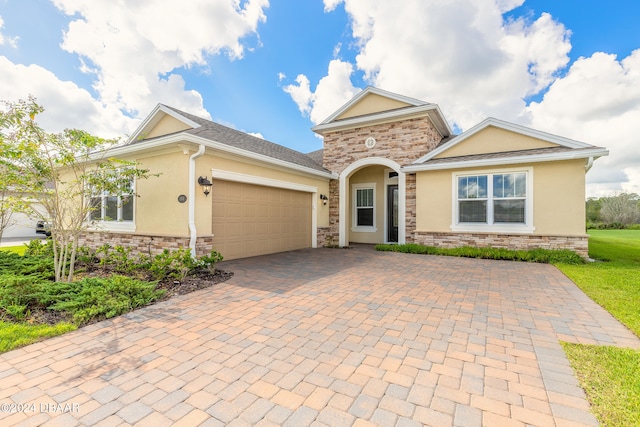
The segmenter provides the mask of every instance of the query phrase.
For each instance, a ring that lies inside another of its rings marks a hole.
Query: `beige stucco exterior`
[[[148,134],[142,135],[144,139],[148,139],[160,136],[171,134],[190,129],[190,126],[183,122],[178,120],[173,117],[165,114],[151,130]]]
[[[542,148],[553,147],[558,145],[543,140],[492,126],[490,126],[467,138],[443,152],[433,157],[436,158],[443,158],[482,154],[524,150]]]
[[[188,169],[188,157],[176,149],[176,151],[145,158],[139,160],[141,168],[149,169],[150,174],[160,174],[159,176],[137,181],[136,186],[137,197],[135,201],[134,213],[135,233],[152,233],[160,235],[166,235],[187,236],[189,232],[188,225],[188,204],[178,202],[178,196],[182,194],[189,195],[189,190],[187,185]],[[206,208],[203,195],[201,191],[196,196],[196,210]]]
[[[583,236],[585,232],[585,159],[578,160],[536,163],[529,165],[518,165],[486,168],[473,168],[417,172],[416,174],[417,200],[416,232],[450,232],[453,223],[454,195],[454,175],[459,172],[470,173],[502,173],[532,169],[533,190],[533,228],[532,235],[564,235]],[[484,231],[489,233],[493,232],[490,226]]]
[[[136,189],[140,197],[136,198],[135,215],[136,233],[185,236],[189,235],[188,218],[188,203],[180,203],[177,196],[189,194],[188,170],[190,156],[196,151],[196,146],[186,154],[178,148],[173,152],[160,154],[155,156],[146,156],[139,160],[142,167],[148,168],[151,174],[159,173],[160,176],[138,181]],[[282,168],[275,167],[256,161],[226,154],[212,152],[196,159],[196,178],[200,176],[211,178],[212,170],[231,172],[239,175],[237,179],[241,180],[243,175],[264,178],[268,185],[275,186],[281,183],[300,184],[318,189],[317,218],[319,227],[327,226],[329,221],[328,206],[323,205],[319,199],[319,194],[328,194],[329,188],[328,179],[306,176],[301,173],[288,172]],[[212,195],[205,196],[196,183],[195,218],[198,235],[211,235]],[[216,179],[212,179],[213,185],[216,186]]]
[[[356,104],[338,116],[335,120],[345,119],[380,112],[392,110],[409,106],[409,104],[375,94],[368,94]]]
[[[347,212],[349,236],[349,241],[356,243],[380,243],[384,242],[385,218],[385,193],[384,176],[385,168],[382,166],[368,166],[357,171],[350,177],[348,191],[349,191]],[[354,201],[355,193],[352,186],[359,184],[370,184],[374,184],[375,192],[375,232],[364,232],[352,231],[355,226],[354,211]]]
[[[535,234],[586,235],[585,172],[585,159],[567,161],[540,163],[534,165],[534,218],[536,229]]]

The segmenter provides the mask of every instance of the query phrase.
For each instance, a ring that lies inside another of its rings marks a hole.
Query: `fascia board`
[[[423,171],[453,169],[489,166],[499,166],[512,164],[533,163],[567,160],[580,159],[592,157],[596,158],[606,156],[609,154],[608,150],[600,148],[595,148],[591,150],[570,151],[561,153],[530,155],[511,157],[496,158],[454,162],[430,164],[415,164],[403,167],[403,171],[409,173]]]
[[[423,163],[435,157],[441,153],[458,144],[488,127],[491,126],[510,131],[570,148],[585,148],[592,147],[592,145],[578,141],[519,125],[494,118],[487,118],[467,131],[450,140],[445,144],[413,162],[415,164]]]
[[[426,104],[406,109],[393,110],[366,116],[349,118],[335,122],[317,125],[311,129],[318,134],[327,131],[336,131],[348,128],[358,127],[373,124],[403,117],[410,117],[435,111],[446,126],[444,129],[441,124],[440,127],[429,114],[431,120],[439,131],[444,137],[447,132],[452,133],[437,104]]]
[[[339,175],[320,171],[267,156],[238,148],[190,134],[176,134],[154,139],[112,149],[108,154],[111,156],[119,156],[132,154],[139,151],[150,150],[166,145],[174,143],[186,142],[200,145],[201,144],[209,148],[245,157],[286,168],[329,179],[337,179]]]

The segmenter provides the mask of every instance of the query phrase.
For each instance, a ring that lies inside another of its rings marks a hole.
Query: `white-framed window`
[[[467,173],[454,173],[453,179],[454,189],[454,215],[452,229],[462,231],[479,231],[483,230],[492,231],[533,232],[533,216],[532,173],[530,168],[506,171],[482,171]]]
[[[377,231],[375,224],[376,224],[376,202],[375,204],[376,196],[376,187],[375,183],[365,183],[361,184],[352,184],[353,214],[352,231],[361,232],[373,232]]]
[[[132,178],[116,192],[112,192],[104,191],[97,194],[92,194],[90,201],[92,209],[89,214],[89,220],[95,224],[102,224],[109,228],[128,228],[133,227],[134,217],[134,201],[135,197],[133,194],[134,182]]]

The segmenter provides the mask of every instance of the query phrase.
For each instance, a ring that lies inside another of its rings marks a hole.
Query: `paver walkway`
[[[350,250],[322,249],[301,251],[222,263],[222,267],[236,273],[228,282],[4,354],[0,358],[0,425],[153,425],[251,425],[514,426],[552,426],[597,425],[558,340],[640,348],[639,340],[587,297],[553,266],[377,252],[362,247]],[[12,402],[29,412],[11,413]]]

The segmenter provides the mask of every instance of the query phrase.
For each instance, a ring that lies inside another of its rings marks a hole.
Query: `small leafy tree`
[[[0,112],[0,158],[3,163],[20,171],[20,178],[11,183],[16,190],[31,194],[43,208],[44,213],[31,208],[31,215],[49,222],[54,253],[55,280],[71,282],[73,278],[79,237],[87,228],[89,215],[95,208],[91,202],[91,196],[105,192],[111,194],[122,194],[126,197],[135,197],[133,179],[141,179],[150,177],[149,170],[140,168],[136,162],[107,158],[108,148],[116,144],[118,140],[105,140],[78,129],[68,129],[60,133],[47,133],[35,122],[35,117],[44,111],[31,96],[27,101],[5,102],[6,110]]]
[[[617,223],[623,225],[628,225],[640,222],[639,196],[634,193],[622,193],[615,196],[601,198],[601,205],[600,216],[602,221],[608,224]]]

